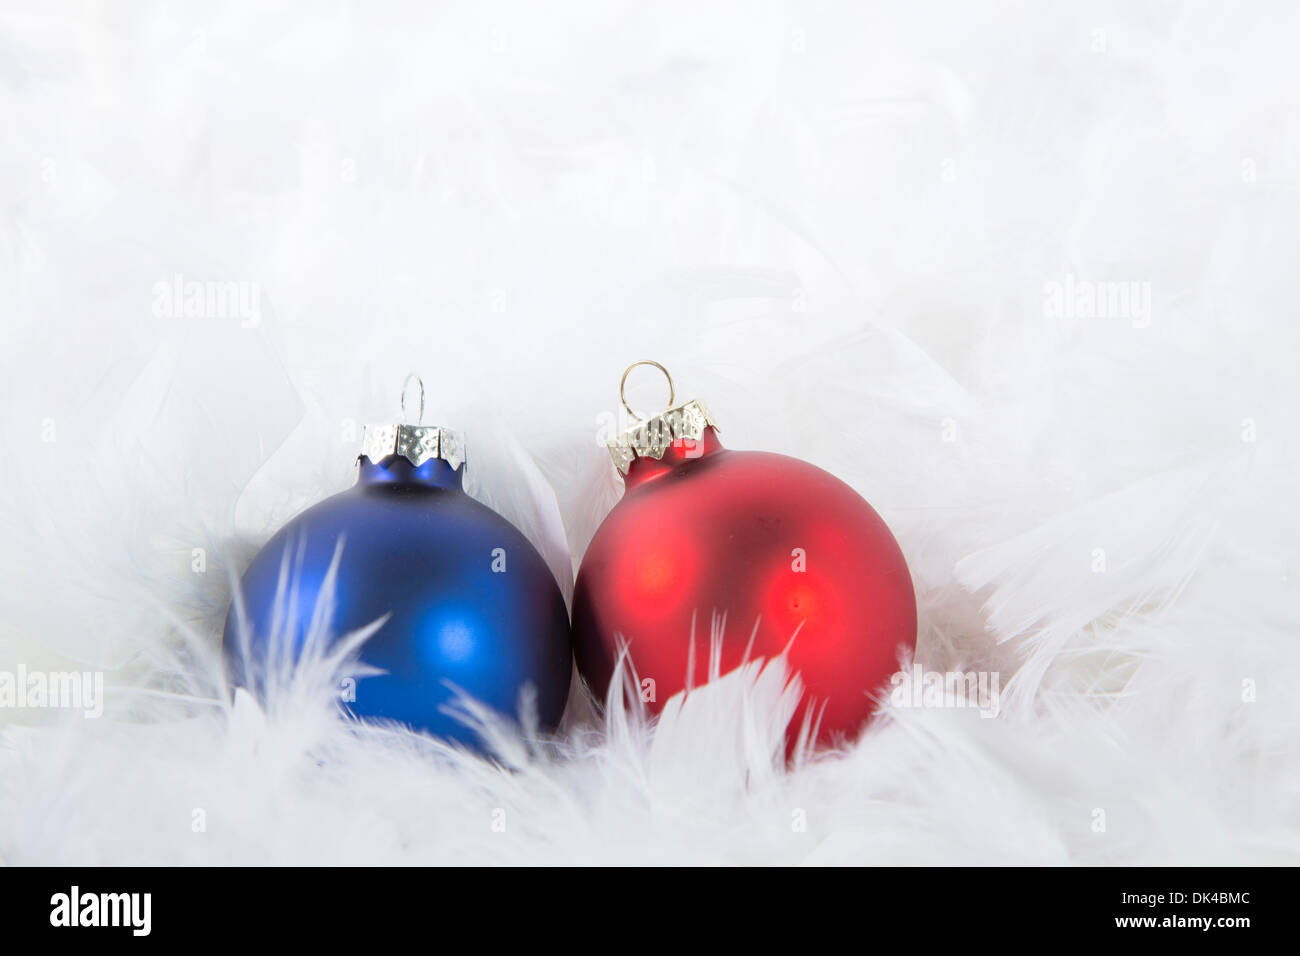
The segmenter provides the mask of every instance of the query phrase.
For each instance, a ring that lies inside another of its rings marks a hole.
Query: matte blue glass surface
[[[435,458],[417,469],[400,457],[376,465],[362,456],[358,484],[305,511],[274,536],[251,563],[241,583],[250,632],[249,667],[239,658],[235,609],[227,617],[224,640],[228,665],[236,683],[262,695],[278,585],[287,547],[291,572],[287,597],[296,597],[296,612],[280,626],[295,659],[301,649],[339,538],[343,539],[330,630],[333,641],[388,614],[388,621],[361,647],[361,662],[386,671],[383,675],[356,678],[355,701],[346,704],[357,716],[395,720],[442,737],[476,745],[475,734],[441,709],[454,696],[447,681],[500,712],[517,717],[520,689],[528,682],[536,689],[538,715],[544,729],[552,729],[562,715],[570,680],[571,654],[568,616],[562,595],[542,557],[512,524],[462,491],[460,471]]]

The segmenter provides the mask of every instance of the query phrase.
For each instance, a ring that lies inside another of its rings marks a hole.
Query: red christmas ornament
[[[916,604],[909,572],[899,547],[878,513],[848,485],[813,465],[780,454],[726,450],[718,440],[716,424],[702,404],[693,400],[644,421],[609,444],[626,492],[598,530],[582,560],[574,598],[574,639],[579,668],[594,693],[603,701],[623,640],[638,679],[654,681],[653,713],[676,692],[707,681],[712,613],[726,613],[720,663],[724,675],[747,659],[774,657],[789,648],[788,662],[805,684],[805,700],[789,731],[792,743],[808,707],[819,722],[819,742],[855,734],[875,708],[871,697],[897,668],[899,648],[916,645]]]

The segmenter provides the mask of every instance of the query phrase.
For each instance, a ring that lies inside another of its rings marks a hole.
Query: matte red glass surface
[[[582,562],[575,591],[574,624],[578,666],[595,693],[604,699],[622,637],[639,680],[654,680],[653,712],[687,684],[694,621],[693,687],[707,680],[712,612],[727,613],[720,663],[724,674],[748,658],[773,657],[789,646],[789,661],[806,685],[805,705],[821,710],[820,741],[855,733],[876,707],[869,693],[879,690],[898,665],[898,650],[916,645],[916,605],[911,579],[901,551],[883,520],[851,487],[819,468],[784,455],[725,450],[711,428],[699,443],[678,443],[661,459],[637,458],[626,477],[626,493],[599,529]]]

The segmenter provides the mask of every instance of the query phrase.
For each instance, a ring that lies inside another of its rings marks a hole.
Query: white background
[[[730,4],[5,4],[0,16],[0,411],[6,459],[0,479],[0,666],[95,666],[118,688],[160,684],[158,656],[183,629],[214,643],[227,600],[228,573],[295,510],[349,483],[358,422],[393,419],[403,376],[417,370],[428,387],[428,420],[467,430],[483,496],[527,529],[565,579],[618,488],[597,440],[627,363],[654,357],[674,371],[680,397],[708,400],[729,444],[803,456],[850,480],[891,523],[912,567],[922,615],[918,656],[927,666],[1019,669],[999,721],[906,712],[842,760],[744,789],[745,755],[722,761],[685,733],[668,760],[650,745],[587,740],[565,761],[515,781],[539,830],[489,848],[391,808],[368,818],[376,793],[293,783],[313,826],[347,819],[357,839],[321,846],[312,828],[275,817],[280,795],[215,784],[225,724],[143,744],[129,730],[0,714],[0,782],[0,826],[0,860],[531,859],[1138,861],[1293,859],[1297,849],[1297,408],[1300,116],[1297,15],[1291,4],[753,3]],[[181,280],[245,284],[258,318],[158,314],[156,288]],[[1145,315],[1055,309],[1053,291],[1117,282],[1151,297]],[[478,820],[471,785],[408,757],[373,771],[373,779],[437,781],[448,815]],[[195,844],[187,823],[197,779],[219,789],[205,799],[265,838]],[[77,840],[37,849],[19,835],[55,794],[90,820]],[[649,769],[634,785],[592,770],[622,758]],[[809,809],[814,840],[783,836],[793,806]],[[219,771],[234,782],[261,771],[235,757]],[[677,774],[711,796],[703,807],[676,788]],[[176,835],[149,824],[158,813],[183,817]],[[650,377],[634,383],[640,403],[661,400]],[[287,755],[308,747],[295,729],[280,740]]]

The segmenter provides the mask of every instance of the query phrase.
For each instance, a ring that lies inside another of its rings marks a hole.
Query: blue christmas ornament
[[[511,523],[464,492],[465,446],[459,434],[433,425],[367,426],[355,485],[301,513],[266,544],[243,575],[240,600],[233,603],[225,625],[224,646],[232,681],[262,697],[275,682],[274,674],[295,666],[304,655],[325,656],[349,634],[383,618],[383,623],[361,646],[356,676],[337,675],[343,705],[360,717],[395,720],[440,737],[476,746],[476,734],[443,709],[456,697],[454,687],[505,715],[518,716],[523,689],[531,684],[541,729],[554,729],[564,710],[572,668],[569,621],[562,593],[542,557]]]

